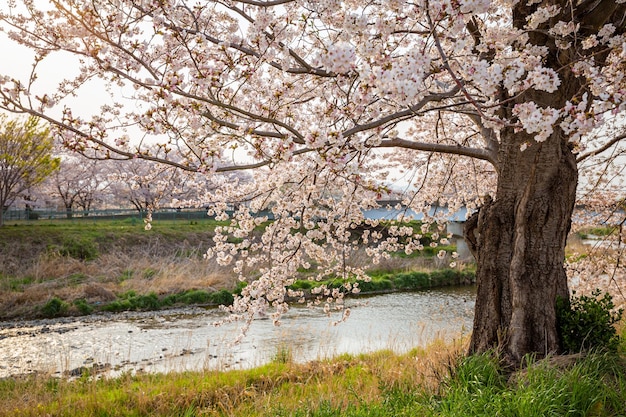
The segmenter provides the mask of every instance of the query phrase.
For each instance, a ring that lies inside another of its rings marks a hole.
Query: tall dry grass
[[[110,246],[93,260],[87,261],[61,255],[54,251],[32,249],[33,257],[24,254],[24,249],[17,246],[7,248],[0,258],[2,270],[7,274],[0,282],[0,315],[24,313],[32,304],[42,304],[53,296],[69,301],[82,298],[91,302],[106,302],[114,299],[115,295],[132,290],[140,294],[153,292],[159,295],[176,293],[192,289],[204,289],[208,290],[231,289],[236,286],[237,280],[230,267],[218,265],[214,260],[207,260],[202,257],[204,251],[200,245],[183,242],[173,243],[155,239],[140,245],[117,242]],[[353,253],[346,261],[351,265],[379,271],[406,271],[436,267],[431,258],[407,258],[392,256],[374,265],[364,248]],[[21,260],[22,268],[16,268],[15,260]],[[16,278],[7,278],[10,273]]]
[[[202,289],[210,291],[235,288],[236,279],[229,268],[221,266],[192,252],[182,256],[176,254],[162,255],[154,247],[141,250],[125,251],[119,250],[102,254],[92,261],[83,261],[52,253],[44,253],[22,271],[21,278],[3,280],[4,289],[0,293],[0,316],[8,318],[26,314],[36,305],[41,305],[51,298],[56,297],[68,301],[83,299],[91,303],[112,301],[118,294],[133,290],[139,294],[154,292],[159,295],[172,294],[191,289]]]

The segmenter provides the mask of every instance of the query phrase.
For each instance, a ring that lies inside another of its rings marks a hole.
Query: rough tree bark
[[[578,176],[576,159],[563,132],[556,126],[552,135],[544,142],[537,143],[532,136],[509,127],[500,131],[500,147],[497,160],[498,184],[494,201],[489,200],[467,222],[464,233],[477,262],[478,291],[470,353],[481,352],[495,348],[499,349],[512,365],[518,366],[526,353],[545,355],[561,350],[556,324],[556,298],[569,296],[567,279],[564,268],[565,246],[575,201]],[[547,48],[545,63],[559,74],[561,81],[558,91],[547,93],[530,90],[516,98],[503,95],[502,115],[508,120],[515,120],[510,110],[514,104],[529,101],[556,109],[563,108],[566,102],[579,100],[586,93],[591,95],[585,79],[572,71],[572,65],[584,57],[589,57],[601,66],[609,53],[602,49],[584,49],[577,43],[566,49],[558,48],[548,29],[556,22],[573,18],[582,26],[579,35],[592,34],[607,23],[611,22],[619,33],[623,33],[626,23],[626,6],[611,0],[581,1],[574,6],[568,1],[557,2],[565,16],[555,16],[535,31],[527,33],[531,44]],[[524,28],[528,17],[540,6],[551,2],[530,3],[518,2],[513,8],[513,24],[520,29]],[[524,152],[519,148],[525,143],[530,145]]]
[[[499,182],[495,200],[487,202],[466,224],[466,236],[477,261],[478,292],[470,352],[481,352],[497,346],[511,363],[518,363],[526,353],[533,352],[545,355],[558,351],[560,346],[557,333],[555,303],[558,296],[568,297],[567,279],[563,265],[566,240],[570,227],[578,175],[574,156],[560,135],[556,134],[544,143],[535,145],[523,152],[519,149],[520,139],[511,132],[511,138],[503,142],[499,157]]]

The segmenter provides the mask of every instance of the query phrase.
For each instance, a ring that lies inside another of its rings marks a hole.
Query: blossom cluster
[[[542,142],[548,139],[554,130],[553,126],[559,117],[559,111],[552,108],[542,108],[538,106],[533,102],[525,102],[515,106],[512,113],[517,116],[523,128],[529,133],[537,133],[534,137],[537,142]]]

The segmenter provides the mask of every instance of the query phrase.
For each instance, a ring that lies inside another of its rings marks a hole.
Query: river
[[[337,325],[319,309],[292,307],[282,320],[282,326],[274,326],[270,320],[254,320],[244,340],[237,344],[232,343],[239,332],[237,323],[218,326],[211,324],[224,318],[224,313],[216,309],[191,308],[154,312],[131,313],[9,323],[0,323],[0,378],[37,372],[60,376],[77,376],[85,369],[114,376],[124,372],[162,372],[211,369],[249,368],[267,363],[279,353],[287,351],[299,362],[330,357],[345,353],[357,353],[388,349],[402,353],[418,346],[424,346],[437,338],[450,339],[470,333],[474,307],[475,287],[454,287],[407,293],[393,293],[345,300],[351,311],[350,319]]]

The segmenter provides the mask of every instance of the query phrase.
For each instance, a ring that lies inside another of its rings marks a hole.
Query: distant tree
[[[17,196],[28,188],[41,182],[59,167],[59,159],[52,156],[53,142],[48,128],[40,126],[38,117],[29,117],[26,121],[14,120],[7,121],[6,116],[0,115],[0,226],[2,226],[4,212],[12,203]]]
[[[120,202],[130,203],[137,211],[147,211],[159,207],[163,201],[167,201],[180,193],[179,189],[183,183],[183,178],[186,174],[169,166],[139,159],[124,161],[117,161],[112,165],[111,182],[112,191]]]
[[[110,193],[114,195],[119,204],[130,204],[139,211],[146,211],[166,206],[183,207],[205,207],[211,204],[211,195],[217,186],[214,180],[209,179],[204,173],[190,172],[165,164],[140,158],[125,161],[109,161],[110,173],[108,178],[111,182],[110,187]],[[249,183],[251,179],[250,175],[244,172],[235,171],[220,174],[217,179],[222,182],[231,182],[239,184]]]
[[[84,212],[91,210],[94,203],[101,198],[101,194],[107,190],[110,184],[107,173],[110,162],[104,161],[91,160],[76,154],[62,156],[59,169],[52,174],[46,181],[45,186],[47,193],[51,196],[58,197],[62,203],[66,211],[68,218],[72,216],[72,212],[77,208],[81,208]]]

